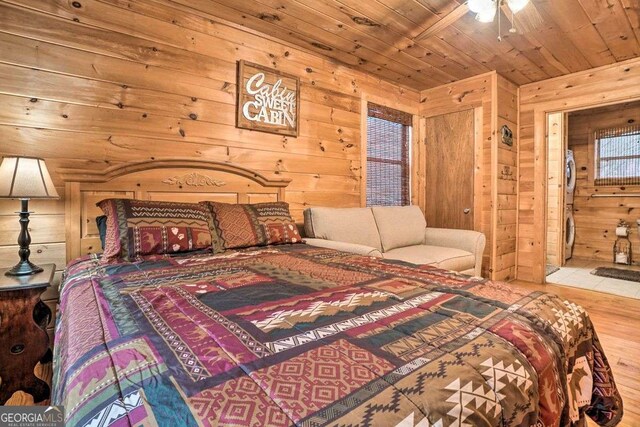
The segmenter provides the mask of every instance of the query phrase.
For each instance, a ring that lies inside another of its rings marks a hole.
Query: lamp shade
[[[28,157],[7,156],[3,158],[0,167],[0,198],[29,199],[43,198],[59,198],[43,159]]]

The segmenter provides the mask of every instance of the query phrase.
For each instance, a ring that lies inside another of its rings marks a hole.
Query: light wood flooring
[[[587,290],[553,285],[537,285],[524,282],[512,282],[512,286],[517,286],[532,290],[542,290],[555,293],[579,304],[587,310],[594,324],[612,368],[617,385],[623,397],[625,415],[619,426],[626,427],[635,427],[640,426],[640,300]],[[33,404],[32,396],[18,391],[7,404],[20,405],[29,405]],[[36,366],[36,375],[50,382],[51,378],[51,364]],[[589,426],[596,426],[594,422]]]

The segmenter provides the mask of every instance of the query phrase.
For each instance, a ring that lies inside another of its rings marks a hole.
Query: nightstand
[[[48,362],[51,358],[51,352],[49,348],[49,337],[46,330],[52,316],[51,309],[41,301],[41,294],[51,286],[55,269],[55,264],[41,265],[43,272],[27,276],[7,276],[3,273],[8,269],[0,269],[0,405],[4,404],[15,392],[20,390],[32,395],[35,403],[40,402],[50,397],[50,389],[48,384],[34,375],[34,368],[39,361]]]

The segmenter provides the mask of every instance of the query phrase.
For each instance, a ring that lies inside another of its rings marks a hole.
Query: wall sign
[[[502,141],[503,143],[509,146],[513,146],[513,133],[511,129],[506,125],[501,126],[501,131]]]
[[[240,60],[238,64],[237,88],[238,92],[236,123],[236,127],[290,136],[297,137],[299,126],[299,78],[267,67]]]

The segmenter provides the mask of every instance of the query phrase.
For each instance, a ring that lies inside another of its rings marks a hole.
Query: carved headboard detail
[[[212,200],[231,203],[255,203],[271,201],[281,201],[285,199],[285,189],[291,180],[282,178],[273,179],[246,168],[228,163],[190,159],[163,159],[120,164],[100,171],[63,169],[58,171],[65,183],[66,225],[66,247],[67,261],[85,254],[101,252],[101,246],[95,218],[103,213],[95,204],[105,198],[128,198],[146,200],[160,200],[186,202],[195,202],[203,200]]]

